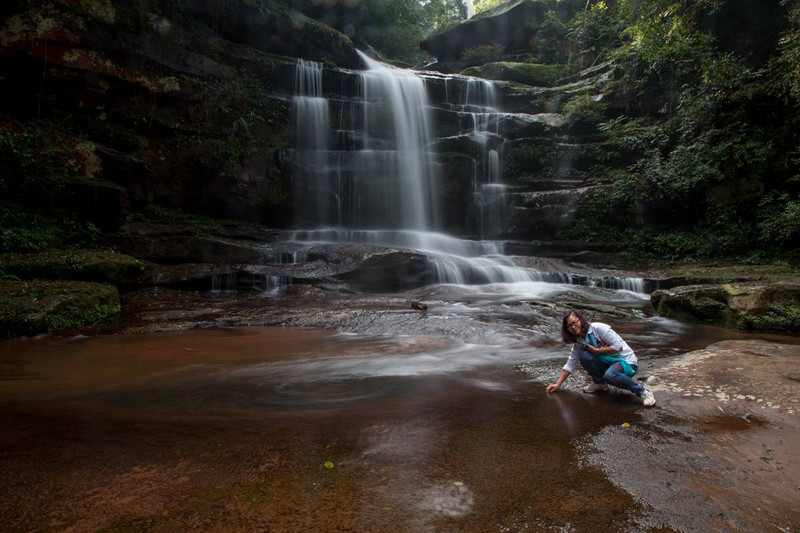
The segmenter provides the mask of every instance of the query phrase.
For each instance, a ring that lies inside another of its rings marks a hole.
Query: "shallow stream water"
[[[567,390],[547,396],[543,386],[556,377],[568,350],[557,338],[565,302],[589,308],[589,313],[611,323],[641,357],[641,373],[669,357],[725,339],[750,337],[736,332],[653,317],[646,297],[633,293],[549,284],[480,287],[438,286],[398,295],[335,294],[304,287],[273,295],[193,294],[132,295],[118,321],[70,335],[0,342],[0,410],[2,414],[0,512],[9,531],[136,531],[218,530],[233,531],[590,531],[641,529],[647,512],[634,496],[614,485],[600,469],[583,462],[578,442],[608,426],[641,420],[643,409],[628,393],[592,397],[575,391],[583,380],[573,377]],[[427,301],[427,312],[410,310],[411,299]],[[144,325],[171,331],[130,334]]]

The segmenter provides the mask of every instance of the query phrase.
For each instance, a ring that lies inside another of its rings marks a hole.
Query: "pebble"
[[[757,398],[757,403],[759,403],[763,402],[763,399],[759,398],[758,400]]]
[[[752,395],[748,395],[745,397],[749,400],[755,400],[756,398],[756,397]]]
[[[738,395],[737,394],[736,399],[742,400],[744,400],[747,398],[743,395]]]

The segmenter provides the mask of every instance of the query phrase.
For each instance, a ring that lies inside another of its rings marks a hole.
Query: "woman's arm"
[[[572,374],[566,370],[562,370],[560,375],[556,382],[556,383],[548,385],[546,388],[546,392],[550,393],[558,390],[563,382]]]

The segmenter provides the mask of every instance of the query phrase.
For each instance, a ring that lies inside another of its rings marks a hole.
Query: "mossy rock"
[[[514,62],[494,62],[468,68],[461,72],[462,75],[479,77],[485,79],[510,81],[532,86],[545,87],[550,87],[566,73],[565,65],[554,65]]]
[[[796,333],[800,331],[800,284],[787,282],[764,284],[747,284],[701,285],[683,286],[668,290],[659,290],[651,294],[651,302],[660,316],[704,322],[734,329],[750,331],[775,331]]]
[[[0,254],[0,271],[21,279],[65,279],[106,282],[116,285],[144,285],[150,283],[151,271],[147,263],[127,255],[111,252],[83,250],[53,250],[30,254]]]
[[[69,281],[0,281],[0,336],[9,337],[47,333],[60,330],[69,330],[113,316],[120,311],[120,300],[118,290],[111,285],[94,283]]]

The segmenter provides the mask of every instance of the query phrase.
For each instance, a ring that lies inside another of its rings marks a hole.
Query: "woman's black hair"
[[[561,332],[563,341],[566,343],[575,343],[578,339],[577,335],[570,333],[567,328],[567,321],[570,316],[574,315],[579,319],[581,326],[581,333],[585,335],[589,328],[590,324],[589,320],[581,313],[573,310],[564,315],[562,322],[562,328]]]

